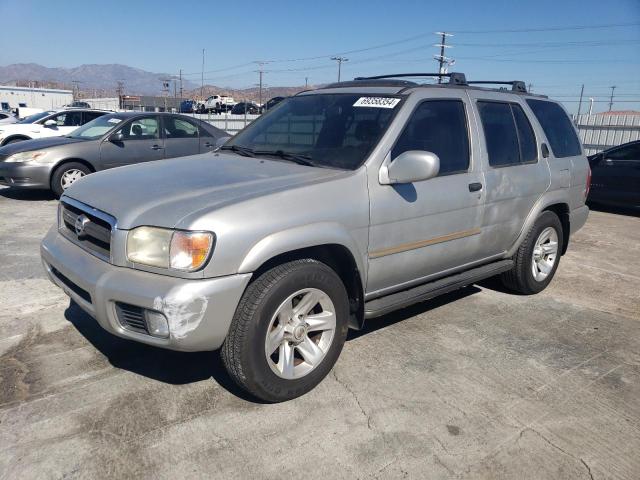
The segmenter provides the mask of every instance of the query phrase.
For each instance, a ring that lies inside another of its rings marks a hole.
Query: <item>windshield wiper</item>
[[[220,148],[220,150],[229,150],[244,156],[250,157],[254,157],[256,153],[254,150],[248,147],[241,146],[237,145],[225,145]]]
[[[291,161],[297,163],[301,165],[310,166],[317,166],[311,161],[311,157],[309,155],[299,154],[292,153],[281,150],[276,150],[274,151],[255,151],[254,153],[257,155],[276,156],[282,159],[287,161]]]

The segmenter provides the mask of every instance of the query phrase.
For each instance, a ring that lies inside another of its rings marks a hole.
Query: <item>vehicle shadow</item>
[[[631,216],[636,217],[640,217],[640,208],[636,209],[623,207],[619,207],[600,204],[589,202],[588,203],[590,210],[620,215]]]
[[[118,337],[106,331],[92,318],[74,303],[72,301],[65,312],[65,317],[100,353],[104,355],[112,366],[165,383],[175,385],[181,385],[205,380],[212,378],[221,386],[231,393],[245,400],[253,402],[260,402],[239,388],[228,375],[223,365],[218,351],[204,352],[180,352],[147,345]]]
[[[238,387],[228,375],[222,363],[219,351],[203,352],[178,352],[143,344],[118,337],[106,331],[92,318],[72,301],[65,311],[65,317],[109,362],[113,367],[124,370],[172,385],[182,385],[205,380],[211,378],[230,393],[246,401],[257,403],[266,403],[255,398]],[[393,325],[403,320],[422,314],[481,291],[478,287],[470,286],[434,299],[397,311],[367,322],[364,329],[350,332],[346,341],[354,340],[367,334]]]
[[[5,188],[0,188],[0,196],[4,197],[8,199],[26,201],[56,200],[56,198],[53,192],[46,190],[24,189],[7,187]]]

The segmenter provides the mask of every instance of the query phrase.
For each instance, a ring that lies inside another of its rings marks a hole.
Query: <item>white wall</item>
[[[9,109],[18,108],[20,103],[25,103],[28,108],[52,109],[59,108],[73,101],[72,91],[68,90],[57,90],[21,87],[14,87],[0,86],[0,102],[5,103],[9,103]]]

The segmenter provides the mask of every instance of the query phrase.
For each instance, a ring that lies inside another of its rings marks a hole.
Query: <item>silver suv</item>
[[[58,221],[42,242],[41,253],[49,278],[111,333],[135,341],[180,351],[219,350],[232,379],[257,398],[276,403],[308,392],[326,376],[340,355],[349,328],[360,329],[367,320],[499,274],[507,287],[521,294],[537,294],[549,284],[574,232],[583,226],[589,213],[585,203],[590,169],[574,128],[561,105],[544,97],[527,93],[522,82],[507,82],[511,90],[476,87],[461,74],[449,74],[447,84],[419,84],[392,76],[365,78],[331,85],[288,98],[244,129],[216,152],[114,169],[83,178],[66,190],[59,203]]]

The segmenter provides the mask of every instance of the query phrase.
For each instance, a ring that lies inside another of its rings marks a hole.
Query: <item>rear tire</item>
[[[562,225],[557,215],[550,211],[545,211],[538,218],[525,239],[520,246],[513,257],[514,267],[501,275],[501,280],[507,288],[520,294],[529,295],[538,293],[545,289],[553,278],[558,267],[563,246],[563,238]]]
[[[222,360],[230,376],[240,387],[259,399],[268,402],[281,402],[303,395],[319,384],[335,364],[345,342],[348,329],[349,304],[346,290],[339,276],[327,265],[312,259],[301,259],[282,264],[263,273],[248,286],[239,303],[227,336],[221,350]]]
[[[67,188],[78,179],[91,173],[91,170],[84,164],[77,162],[69,162],[71,163],[66,163],[58,167],[54,172],[51,178],[51,189],[58,198],[62,195],[65,189]]]

